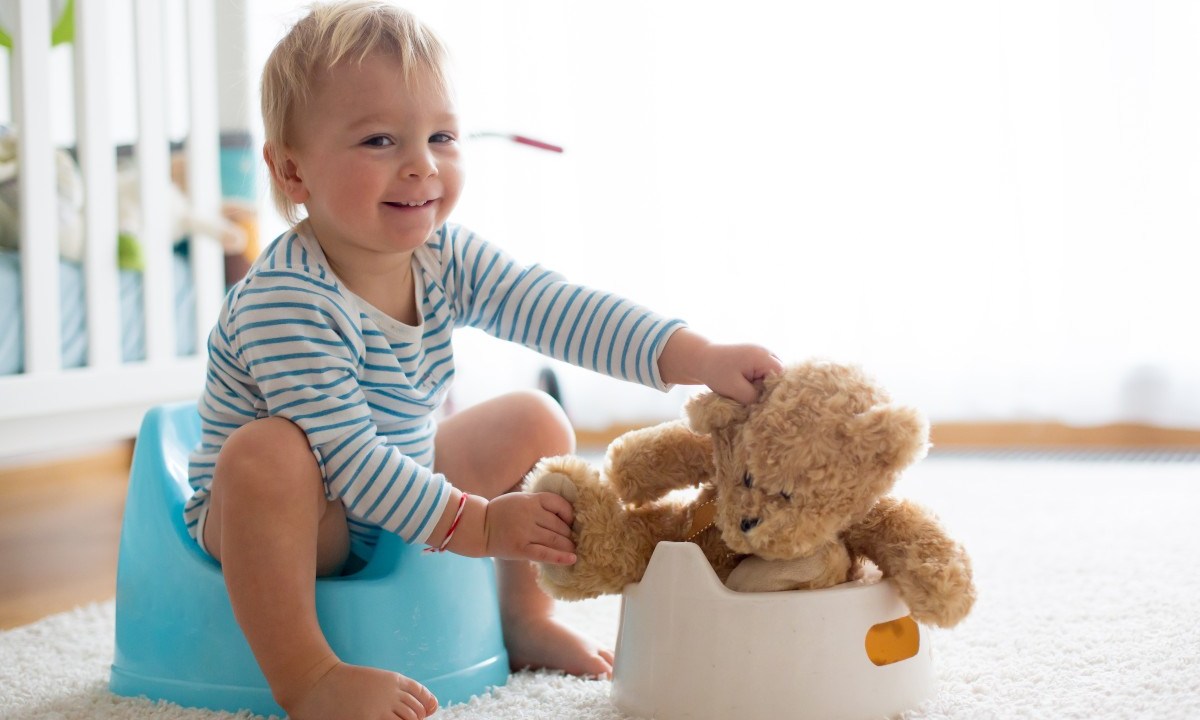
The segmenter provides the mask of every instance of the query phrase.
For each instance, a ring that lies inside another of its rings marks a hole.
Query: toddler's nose
[[[409,177],[420,179],[433,176],[438,174],[437,161],[428,149],[423,148],[414,150],[406,156],[401,172]]]
[[[748,532],[759,524],[761,519],[757,518],[745,518],[741,520],[740,529],[744,532]]]

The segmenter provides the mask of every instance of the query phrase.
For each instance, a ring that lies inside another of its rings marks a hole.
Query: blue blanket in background
[[[20,373],[24,370],[22,281],[18,252],[0,250],[0,375]],[[59,264],[62,364],[64,368],[82,367],[86,364],[87,350],[85,279],[82,264],[61,260]],[[123,363],[144,360],[146,356],[142,272],[120,270],[119,275],[121,354]],[[173,257],[176,341],[177,355],[192,355],[195,351],[195,301],[190,265],[185,249],[186,245],[180,244]]]

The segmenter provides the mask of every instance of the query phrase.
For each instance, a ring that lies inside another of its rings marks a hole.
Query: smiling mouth
[[[435,199],[430,200],[409,202],[402,201],[392,202],[385,202],[386,205],[398,208],[417,208],[425,206],[435,201]]]

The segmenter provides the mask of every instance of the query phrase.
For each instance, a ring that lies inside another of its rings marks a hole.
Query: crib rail
[[[77,8],[79,32],[75,41],[76,106],[77,147],[84,183],[85,198],[95,200],[84,203],[84,223],[86,228],[85,261],[85,290],[88,307],[99,309],[89,314],[88,331],[89,367],[112,370],[118,363],[120,347],[116,313],[101,310],[119,307],[117,275],[110,271],[117,248],[117,222],[116,163],[113,151],[108,113],[95,113],[109,96],[108,34],[88,31],[103,21],[103,4],[82,1]],[[53,243],[46,243],[44,249],[53,249]],[[29,290],[26,290],[26,303],[29,303]]]
[[[22,238],[55,238],[57,233],[55,194],[54,161],[50,130],[50,91],[42,76],[49,65],[50,16],[48,3],[25,0],[16,4],[18,21],[14,37],[13,82],[14,115],[22,131],[18,148],[22,171],[19,178],[21,199],[20,232]],[[57,267],[57,243],[21,242],[21,263],[24,277],[53,278],[54,282],[25,282],[23,286],[26,317],[25,347],[27,368],[32,373],[55,372],[60,366],[59,345]],[[40,38],[39,42],[24,43],[23,38]]]
[[[88,335],[87,367],[63,369],[61,359],[55,162],[51,131],[51,98],[48,75],[51,19],[48,0],[15,0],[12,59],[13,119],[19,130],[21,268],[23,293],[25,372],[0,378],[0,458],[58,449],[66,442],[79,444],[133,436],[144,411],[152,404],[197,397],[203,385],[205,336],[214,321],[223,291],[223,267],[220,246],[193,236],[189,249],[197,305],[196,355],[177,358],[175,351],[172,245],[167,189],[171,179],[166,115],[168,99],[164,69],[164,0],[134,0],[132,37],[136,48],[137,137],[134,154],[140,176],[141,238],[146,263],[143,278],[146,360],[121,363],[118,290],[116,144],[109,125],[110,97],[108,2],[75,2],[74,72],[77,151],[85,192],[85,271]],[[220,201],[217,105],[215,9],[212,0],[170,0],[185,4],[189,130],[187,140],[189,201],[198,209],[218,213]]]

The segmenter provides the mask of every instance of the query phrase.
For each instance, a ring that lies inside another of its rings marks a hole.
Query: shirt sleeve
[[[257,272],[253,282],[244,287],[230,317],[229,349],[235,356],[223,360],[238,365],[253,378],[265,400],[268,414],[288,419],[305,432],[327,482],[327,496],[343,500],[348,514],[401,536],[407,543],[425,542],[449,500],[450,487],[444,476],[433,472],[391,446],[379,435],[358,378],[364,366],[365,347],[357,310],[331,283],[293,269]]]
[[[443,248],[443,262],[447,270],[444,280],[456,305],[457,324],[480,329],[498,338],[515,342],[551,357],[616,378],[664,390],[669,389],[658,371],[658,358],[670,334],[686,325],[682,320],[665,318],[621,296],[567,282],[563,276],[540,265],[523,266],[507,253],[464,228],[448,227]]]

